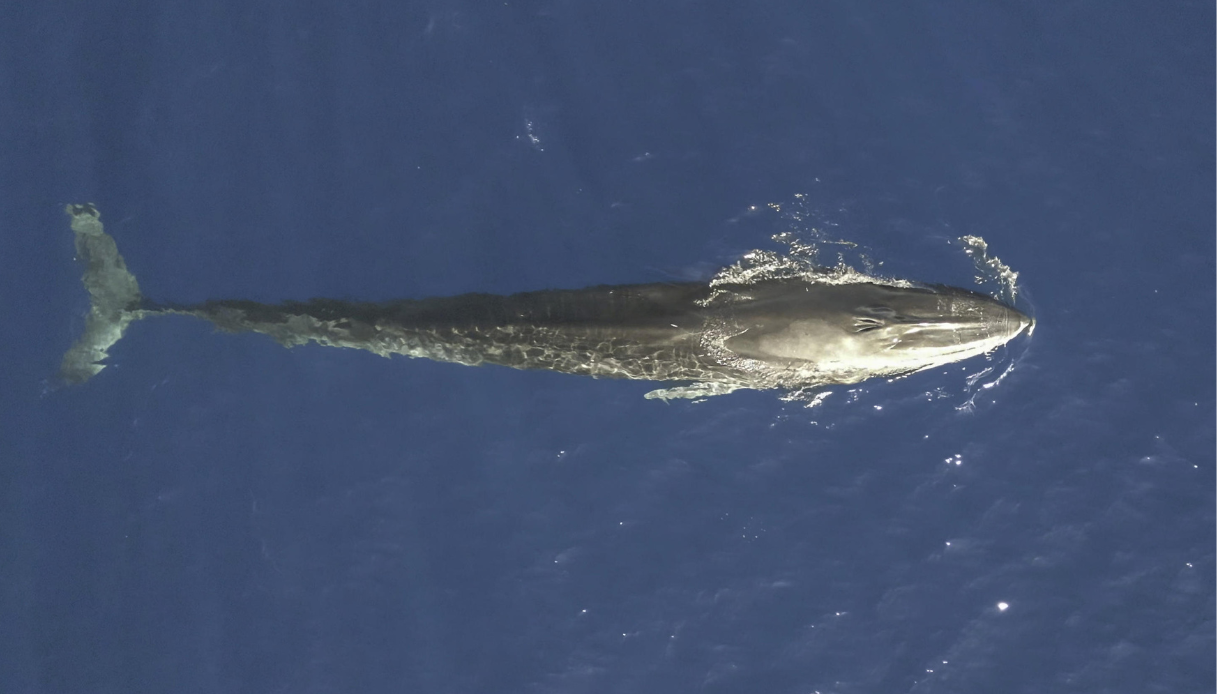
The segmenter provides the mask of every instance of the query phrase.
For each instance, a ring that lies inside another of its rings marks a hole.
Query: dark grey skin
[[[961,289],[937,286],[893,286],[871,282],[836,283],[791,279],[734,285],[692,283],[601,286],[575,290],[549,290],[504,296],[483,294],[378,303],[365,303],[320,299],[271,305],[245,301],[210,301],[194,306],[157,305],[144,300],[92,205],[69,205],[79,256],[89,264],[84,279],[94,303],[85,335],[65,357],[62,375],[69,381],[82,382],[101,370],[106,353],[131,321],[158,315],[190,315],[208,320],[224,331],[265,333],[288,347],[308,343],[361,349],[385,356],[396,354],[471,365],[492,364],[523,369],[545,369],[573,374],[685,384],[651,394],[656,397],[698,397],[741,389],[794,389],[859,382],[874,377],[895,377],[989,352],[1027,329],[1031,322],[1025,315],[986,296]]]

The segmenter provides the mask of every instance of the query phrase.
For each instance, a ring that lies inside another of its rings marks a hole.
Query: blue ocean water
[[[1214,676],[1214,13],[1212,3],[553,2],[253,3],[14,3],[0,9],[0,326],[6,366],[0,372],[0,692],[1213,692]],[[146,294],[160,300],[351,298],[365,300],[702,278],[799,222],[864,245],[889,274],[932,282],[969,283],[972,270],[949,239],[977,233],[1016,271],[1039,324],[1007,377],[963,409],[975,364],[836,393],[815,409],[754,391],[671,405],[642,399],[654,385],[396,359],[311,347],[285,350],[263,336],[219,334],[202,322],[173,317],[134,326],[103,373],[82,387],[59,388],[53,377],[87,310],[63,206],[94,201]]]

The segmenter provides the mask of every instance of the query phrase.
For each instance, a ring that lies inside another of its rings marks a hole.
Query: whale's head
[[[955,362],[992,351],[1030,328],[1032,320],[1021,312],[987,296],[964,289],[942,286],[898,287],[866,283],[840,285],[784,284],[760,288],[750,300],[741,303],[735,314],[741,332],[725,342],[725,346],[739,356],[789,368],[809,369],[822,374],[825,383],[852,383],[876,376],[896,376]]]

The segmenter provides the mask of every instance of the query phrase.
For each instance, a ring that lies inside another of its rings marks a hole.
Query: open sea
[[[1185,0],[1076,1],[510,0],[155,2],[13,2],[0,8],[0,692],[7,694],[498,694],[1213,693],[1215,680],[1215,64],[1213,3]],[[1018,276],[1018,306],[1036,317],[1035,331],[992,355],[898,379],[835,388],[816,405],[772,391],[741,391],[696,402],[645,400],[656,384],[439,363],[310,346],[286,350],[264,335],[219,333],[206,322],[178,316],[133,324],[98,377],[67,387],[55,376],[89,309],[64,205],[93,202],[148,298],[183,304],[227,297],[266,302],[329,297],[366,301],[709,278],[752,251],[788,252],[776,234],[893,277],[985,289],[956,239],[975,234]]]

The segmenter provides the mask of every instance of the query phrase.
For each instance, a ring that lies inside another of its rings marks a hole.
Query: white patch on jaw
[[[870,341],[847,333],[831,325],[816,321],[795,322],[785,329],[774,333],[760,336],[754,342],[756,351],[766,356],[782,359],[823,362],[851,362],[867,351],[865,343]]]

